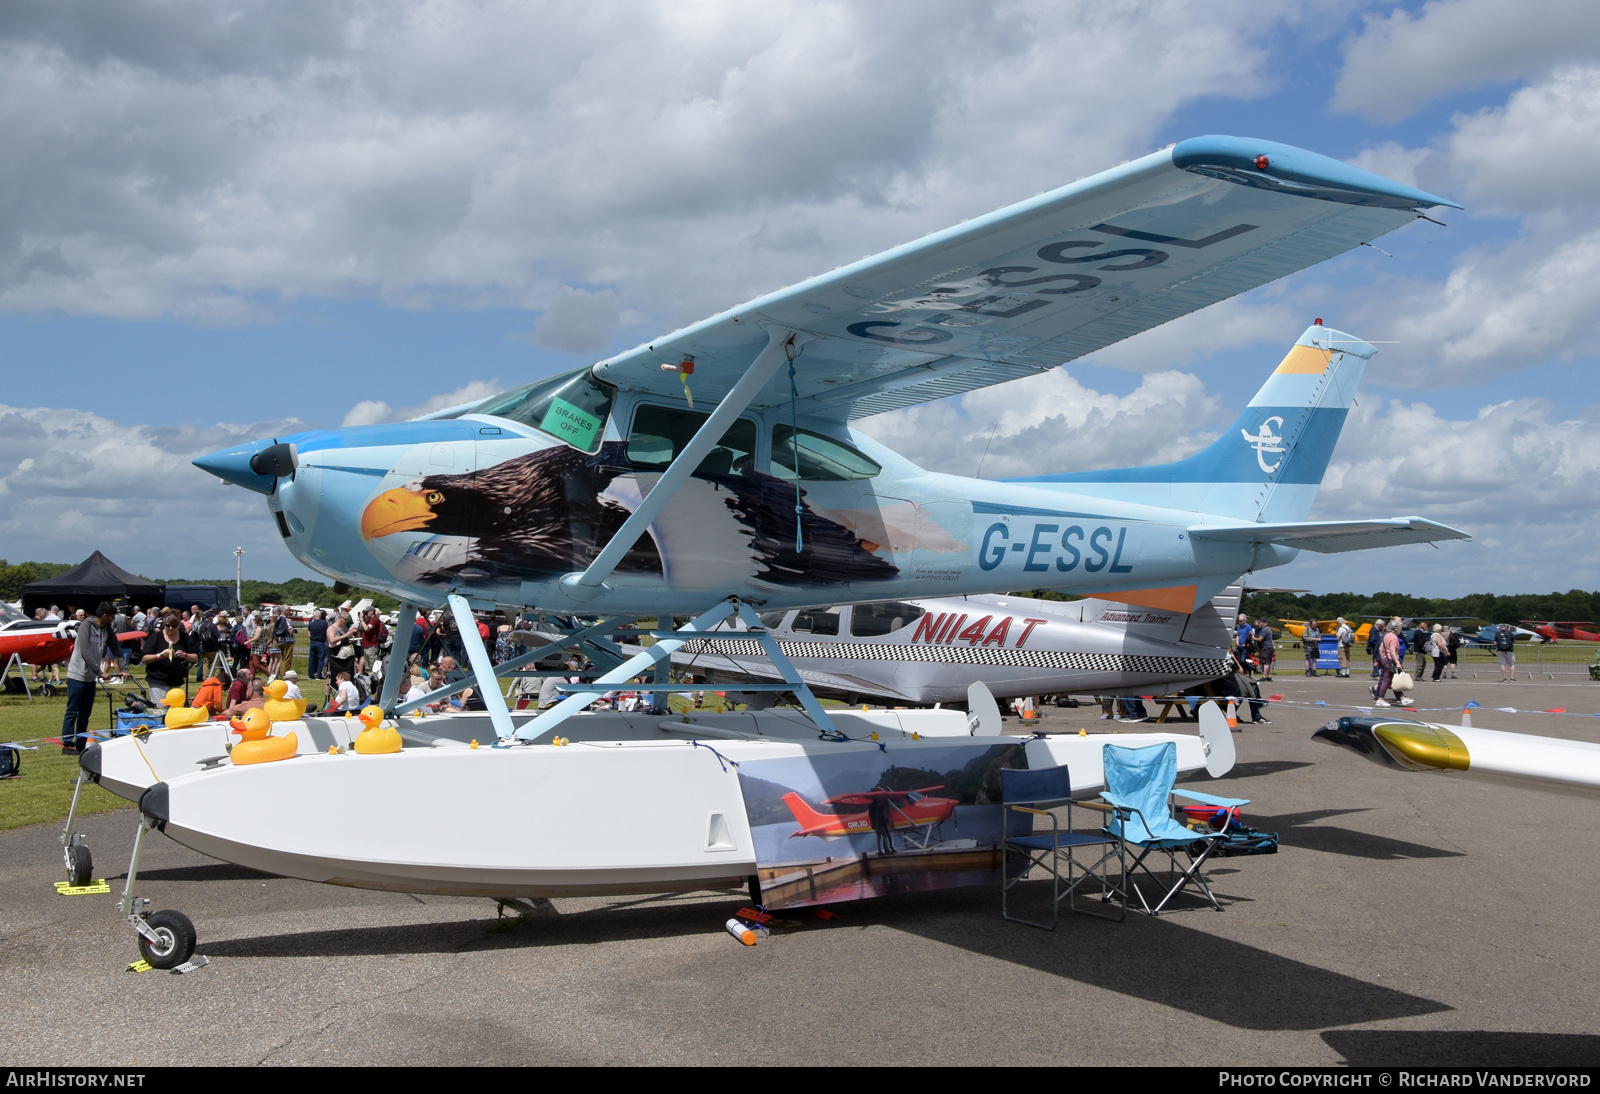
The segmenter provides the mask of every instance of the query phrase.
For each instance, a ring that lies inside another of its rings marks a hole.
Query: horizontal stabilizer
[[[1471,539],[1469,533],[1419,517],[1411,516],[1360,521],[1300,522],[1270,524],[1202,525],[1191,526],[1188,531],[1191,536],[1203,539],[1279,544],[1320,553],[1336,553],[1417,543]]]

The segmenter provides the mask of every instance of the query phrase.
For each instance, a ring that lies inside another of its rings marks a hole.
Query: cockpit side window
[[[881,472],[881,467],[863,454],[841,442],[806,429],[795,430],[788,424],[778,424],[773,428],[770,472],[773,476],[791,481],[797,477],[803,481],[844,481],[873,478]],[[798,455],[798,477],[796,469]]]
[[[614,396],[614,390],[594,380],[588,367],[521,387],[494,397],[473,408],[470,413],[498,416],[532,427],[587,453],[593,453],[599,450]]]
[[[913,604],[901,602],[884,602],[872,604],[857,604],[852,612],[851,633],[857,637],[875,637],[891,634],[914,622],[925,613],[925,609]]]
[[[797,614],[790,628],[795,633],[808,633],[816,635],[835,636],[839,634],[841,607],[801,611]]]
[[[636,411],[626,453],[631,463],[642,468],[665,470],[686,446],[710,415],[696,411],[642,404]],[[740,418],[731,424],[715,447],[708,452],[696,470],[703,474],[741,474],[754,469],[757,428],[752,420]]]

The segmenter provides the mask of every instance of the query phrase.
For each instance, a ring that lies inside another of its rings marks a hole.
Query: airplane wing
[[[1468,533],[1419,517],[1406,517],[1359,521],[1264,523],[1229,525],[1193,525],[1188,530],[1190,535],[1197,538],[1279,544],[1320,553],[1335,553],[1416,543],[1471,539]]]
[[[1592,621],[1561,621],[1539,620],[1520,620],[1519,622],[1529,625],[1541,625],[1559,627],[1564,626],[1588,629],[1595,629],[1600,626]]]
[[[660,367],[692,358],[691,394],[698,404],[722,399],[766,344],[765,323],[801,331],[794,378],[799,414],[810,417],[858,418],[1040,373],[1183,315],[1347,251],[1416,219],[1426,209],[1454,203],[1320,155],[1274,142],[1208,135],[1190,140],[764,296],[599,363],[595,374],[628,390],[646,390],[676,400],[684,397],[680,376]],[[787,371],[783,370],[753,406],[788,404],[791,395]]]

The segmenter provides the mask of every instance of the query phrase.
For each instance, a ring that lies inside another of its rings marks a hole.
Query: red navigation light
[[[1265,154],[1256,156],[1254,163],[1258,170],[1265,170],[1268,166],[1270,161]]]
[[[1317,317],[1314,322],[1314,325],[1323,325],[1323,321],[1321,317]]]

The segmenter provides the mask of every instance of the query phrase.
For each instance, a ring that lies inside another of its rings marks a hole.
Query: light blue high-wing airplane
[[[1154,326],[1346,251],[1451,202],[1311,152],[1265,141],[1208,135],[1167,149],[760,298],[596,364],[416,421],[268,438],[195,461],[213,475],[263,494],[289,550],[320,574],[399,596],[405,634],[414,608],[448,603],[463,621],[472,607],[511,605],[607,617],[594,634],[628,618],[703,613],[681,636],[702,632],[736,612],[759,631],[756,612],[848,602],[1053,588],[1191,613],[1243,573],[1289,562],[1301,549],[1328,552],[1466,537],[1462,532],[1413,516],[1350,522],[1307,522],[1311,504],[1373,346],[1320,325],[1307,329],[1238,420],[1208,449],[1170,465],[987,481],[928,472],[849,427],[850,420],[1044,372]],[[518,729],[490,687],[483,692],[501,737],[538,738],[615,683],[661,665],[682,642],[666,631],[661,640]],[[495,671],[468,625],[468,646],[478,678]],[[821,726],[829,720],[800,685],[801,701]]]

